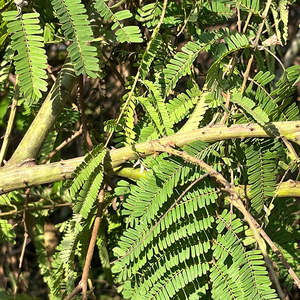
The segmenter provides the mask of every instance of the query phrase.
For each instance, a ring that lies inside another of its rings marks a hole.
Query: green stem
[[[224,125],[208,126],[191,132],[183,133],[179,133],[159,140],[162,145],[170,143],[174,143],[180,148],[194,141],[199,140],[206,142],[213,142],[223,140],[240,138],[240,139],[257,137],[264,138],[284,137],[288,140],[296,143],[300,145],[300,121],[292,121],[290,122],[278,122],[267,124],[264,128],[257,124],[239,124],[228,127]],[[23,162],[20,166],[13,165],[0,168],[0,194],[6,193],[13,190],[21,189],[52,182],[69,179],[77,166],[83,161],[84,157],[79,157],[69,160],[42,165],[34,165],[31,161]],[[117,149],[108,150],[104,160],[104,168],[106,173],[117,175],[119,171],[130,179],[131,173],[126,170],[122,171],[121,166],[128,162],[155,154],[155,150],[152,145],[151,141],[142,143]],[[135,170],[133,176],[136,181],[139,170]]]
[[[140,79],[141,66],[140,65],[137,72],[131,89],[128,95],[128,97],[120,113],[116,122],[116,126],[118,125],[124,113],[126,108],[130,102],[134,94],[135,89],[139,79]],[[154,39],[159,30],[164,18],[166,10],[167,2],[169,1],[165,0],[164,1],[160,19],[156,27],[153,32],[149,43],[148,44],[145,52],[142,59],[143,60],[146,54],[147,54]],[[115,131],[112,131],[109,136],[105,144],[106,148],[112,136],[114,132]]]
[[[253,46],[255,49],[258,45],[260,36],[261,36],[262,31],[265,21],[266,18],[272,2],[272,0],[268,0],[265,7],[264,11],[261,16],[263,20],[262,21],[259,25],[258,32],[257,30],[256,38],[254,42]]]
[[[272,0],[268,0],[266,4],[265,9],[262,15],[262,21],[259,25],[255,40],[252,46],[254,50],[258,45],[259,41],[262,31],[263,27],[265,23],[265,20],[268,14]],[[246,83],[248,79],[250,70],[252,65],[253,59],[253,55],[251,55],[251,57],[248,62],[246,71],[244,77],[243,83],[241,88],[241,92],[243,95],[246,85]]]
[[[16,166],[21,164],[27,160],[36,158],[47,136],[69,97],[72,90],[76,82],[77,77],[76,76],[72,65],[68,62],[63,66],[59,76],[45,100],[37,115],[11,158],[7,164],[7,166]]]

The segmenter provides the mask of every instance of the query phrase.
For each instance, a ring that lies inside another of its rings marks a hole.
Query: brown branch
[[[49,154],[42,162],[42,164],[44,164],[49,160],[59,151],[69,143],[77,137],[82,134],[82,125],[79,130],[76,132],[70,137],[64,141]]]
[[[83,300],[87,300],[87,285],[90,267],[93,255],[98,233],[99,228],[102,217],[104,205],[104,188],[102,188],[99,194],[98,211],[95,219],[92,233],[89,246],[87,253],[84,267],[82,277],[79,283],[75,288],[64,300],[69,300],[73,298],[81,289],[82,291],[82,298]]]
[[[261,16],[262,17],[262,21],[259,25],[255,40],[253,46],[253,47],[257,47],[258,46],[260,35],[261,37],[263,27],[268,14],[268,12],[272,3],[272,0],[267,0],[266,5],[265,3],[265,8]]]
[[[72,207],[73,204],[71,203],[60,203],[62,204],[57,204],[40,206],[36,207],[31,205],[32,206],[27,206],[26,212],[27,211],[34,211],[54,209],[64,207]],[[10,216],[23,213],[26,210],[24,209],[18,210],[17,209],[7,212],[0,213],[0,218],[3,217]]]
[[[300,289],[300,281],[299,279],[293,270],[280,251],[262,228],[262,226],[258,224],[256,220],[251,216],[251,219],[254,224],[258,230],[260,234],[268,244],[273,251],[278,257],[282,262],[287,269],[291,276],[294,280],[294,282]],[[277,190],[275,191],[274,198],[279,197],[298,197],[294,195],[294,191],[299,190],[300,184],[300,182],[295,181],[291,180],[289,180],[280,184],[279,183]],[[240,186],[238,187],[234,187],[234,188],[240,196],[240,198],[248,197],[251,200],[250,187],[249,188],[245,186]],[[290,193],[291,195],[288,194]]]
[[[261,227],[253,217],[251,215],[251,219],[259,231],[260,234],[268,244],[281,261],[288,271],[291,276],[294,280],[294,282],[298,287],[300,290],[300,281],[299,279],[291,267],[282,254],[270,238],[267,234]]]
[[[155,151],[158,152],[167,152],[166,153],[184,158],[185,160],[198,165],[205,170],[220,183],[224,186],[223,191],[224,191],[230,194],[230,202],[243,214],[245,219],[253,233],[254,238],[258,244],[265,261],[266,265],[270,272],[276,285],[279,296],[282,300],[285,297],[280,285],[271,261],[266,250],[266,248],[257,230],[256,224],[252,221],[254,219],[245,207],[238,193],[234,189],[232,185],[224,178],[222,174],[215,170],[210,166],[203,161],[197,158],[187,154],[186,152],[177,150],[168,145],[163,145],[158,141],[152,142],[154,152]]]
[[[261,18],[262,16],[262,22],[259,24],[256,36],[252,46],[255,49],[258,45],[259,41],[264,25],[266,17],[267,19],[268,12],[270,8],[272,1],[273,0],[267,0],[264,11],[263,12]],[[252,64],[253,60],[253,56],[251,53],[251,56],[248,62],[245,74],[244,73],[244,78],[241,89],[241,94],[243,94],[245,90],[246,86],[246,82],[247,82]]]
[[[57,79],[53,74],[50,64],[49,66],[48,64],[47,69],[48,73],[53,81],[55,83]]]
[[[222,96],[224,97],[225,101],[225,106],[227,110],[229,110],[230,100],[230,94],[229,89],[226,94],[222,92]],[[220,125],[224,125],[229,115],[229,114],[226,110],[220,122]],[[231,67],[234,68],[234,66]]]
[[[22,262],[23,264],[23,259],[25,251],[26,243],[27,245],[28,232],[26,220],[26,215],[28,204],[30,189],[27,189],[26,193],[24,209],[23,214],[23,219],[22,221],[24,225],[24,240],[20,257],[19,265],[19,269],[21,272]]]
[[[24,226],[24,240],[22,246],[22,248],[19,261],[19,266],[17,279],[17,283],[19,283],[23,261],[28,238],[28,230],[27,226],[26,215],[28,204],[29,199],[30,187],[25,193],[26,197],[25,198],[25,203],[24,207],[23,216],[22,222]],[[17,285],[16,285],[14,293],[15,296],[17,292]]]

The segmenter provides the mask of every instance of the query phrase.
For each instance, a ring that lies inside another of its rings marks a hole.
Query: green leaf
[[[75,68],[75,72],[77,76],[81,74],[87,75],[93,78],[96,78],[99,71],[99,67],[96,48],[89,44],[93,39],[93,35],[85,8],[80,0],[52,0],[52,4],[58,16],[67,39],[73,42],[67,49],[72,62]]]
[[[47,91],[47,77],[46,73],[47,63],[47,58],[45,54],[42,32],[39,23],[39,13],[24,13],[20,19],[15,19],[16,11],[8,11],[3,13],[3,19],[9,23],[7,25],[9,33],[13,33],[11,45],[14,51],[15,49],[18,53],[14,58],[16,73],[19,77],[20,92],[26,97],[27,104],[31,105],[37,102],[42,96],[41,91]]]
[[[100,16],[104,18],[105,21],[108,21],[110,19],[114,23],[111,29],[114,30],[120,28],[116,32],[116,40],[122,43],[126,42],[129,43],[139,43],[143,42],[142,35],[141,37],[141,32],[138,26],[125,26],[120,22],[130,18],[131,18],[132,14],[129,10],[122,10],[115,13],[112,10],[108,5],[108,0],[96,0],[95,9],[99,12]]]
[[[170,62],[160,75],[158,85],[162,91],[163,97],[168,96],[170,92],[176,85],[178,81],[181,77],[186,75],[191,72],[191,67],[193,63],[198,56],[201,51],[207,51],[214,40],[215,36],[213,33],[205,33],[200,36],[198,41],[193,42],[189,42],[182,48],[182,52],[178,52],[173,59],[170,60]]]
[[[2,242],[4,240],[13,244],[15,244],[16,235],[14,231],[12,230],[12,226],[8,221],[8,220],[0,218],[0,242]]]
[[[247,113],[251,115],[251,117],[261,125],[263,126],[264,124],[269,122],[269,119],[267,114],[259,107],[255,107],[255,103],[250,99],[246,97],[241,97],[243,96],[239,93],[234,93],[232,96],[231,101],[236,104],[237,104],[244,109]]]

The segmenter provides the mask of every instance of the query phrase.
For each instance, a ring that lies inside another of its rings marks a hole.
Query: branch
[[[268,12],[272,3],[272,0],[267,0],[266,5],[265,3],[265,8],[261,16],[262,20],[263,21],[259,24],[257,32],[256,37],[252,45],[252,46],[254,49],[258,46],[260,37],[261,36],[263,27],[264,27],[265,21],[268,15]],[[253,54],[251,54],[251,56],[248,62],[246,70],[244,75],[244,79],[242,84],[241,91],[242,95],[244,92],[246,87],[246,83],[248,79],[252,64],[253,60]]]
[[[78,79],[78,83],[77,94],[76,99],[77,97],[77,105],[79,109],[80,116],[82,129],[83,135],[83,140],[85,141],[89,154],[93,149],[93,144],[87,128],[87,123],[85,115],[85,105],[83,95],[83,75],[80,75]]]
[[[41,165],[35,165],[30,161],[26,162],[19,166],[11,167],[2,167],[0,170],[0,195],[15,190],[19,189],[23,189],[34,186],[58,181],[63,180],[70,178],[75,169],[82,161],[84,157],[78,157],[80,158],[71,159],[65,162],[62,161],[49,164]]]
[[[296,143],[300,145],[300,121],[293,121],[291,122],[281,122],[271,123],[263,127],[257,124],[240,124],[229,127],[222,125],[208,126],[191,132],[183,133],[178,133],[174,135],[160,139],[159,141],[163,146],[173,141],[179,148],[194,141],[199,140],[206,142],[212,142],[221,140],[241,138],[241,139],[258,137],[265,138],[284,137],[288,140]],[[45,165],[35,165],[32,160],[23,161],[19,164],[14,165],[10,164],[0,168],[0,195],[10,191],[62,180],[69,179],[77,166],[83,161],[84,157],[79,157],[69,160],[52,163]],[[108,150],[104,160],[104,169],[107,174],[117,175],[123,165],[127,162],[133,161],[141,157],[146,157],[154,154],[154,150],[152,146],[152,141],[146,142],[118,149]],[[135,180],[137,179],[136,172],[134,172]],[[296,188],[293,193],[297,193]],[[130,176],[129,172],[125,173]]]
[[[259,247],[264,258],[266,264],[272,276],[276,286],[279,295],[282,300],[284,299],[284,294],[282,290],[268,254],[265,245],[262,240],[260,235],[257,230],[257,223],[252,216],[248,211],[244,205],[238,193],[234,189],[232,185],[225,179],[223,175],[214,169],[203,161],[190,155],[183,151],[179,151],[173,148],[169,145],[163,145],[158,141],[153,141],[152,144],[154,150],[158,152],[163,152],[184,158],[185,160],[198,165],[203,169],[206,170],[210,177],[213,177],[220,183],[224,186],[223,191],[230,194],[229,198],[231,203],[244,215],[245,220],[248,224]]]
[[[0,167],[6,155],[7,150],[9,145],[10,139],[12,137],[10,137],[12,130],[15,117],[18,103],[19,95],[19,88],[18,79],[17,82],[15,86],[15,88],[13,100],[11,106],[10,105],[11,110],[4,138],[1,149],[0,156]]]
[[[44,164],[48,161],[59,151],[65,146],[77,137],[82,134],[82,125],[81,125],[79,130],[76,132],[70,137],[64,141],[51,152],[42,162],[42,164]]]
[[[295,197],[300,197],[300,181],[296,181],[290,179],[277,185],[279,187],[276,189],[274,197],[278,198]],[[249,185],[241,185],[234,187],[234,188],[239,195],[243,198],[252,199],[251,192],[250,194],[251,186]]]
[[[268,244],[281,261],[288,271],[291,276],[294,280],[294,282],[300,290],[300,281],[296,274],[282,254],[270,238],[262,228],[256,221],[252,216],[251,216],[253,224],[256,226],[260,234]]]
[[[34,120],[6,166],[11,166],[15,167],[20,164],[29,159],[35,159],[37,156],[48,134],[64,106],[76,82],[77,77],[76,76],[72,64],[66,62],[62,68],[59,76],[46,98],[35,119]]]
[[[94,251],[94,249],[96,242],[99,229],[102,217],[104,205],[104,189],[102,188],[98,196],[99,200],[98,205],[98,209],[96,217],[94,223],[91,237],[90,242],[88,249],[87,254],[85,258],[85,263],[81,280],[75,288],[64,300],[69,300],[73,298],[81,289],[82,291],[82,298],[83,300],[87,300],[87,286],[88,278]]]
[[[134,78],[134,81],[131,88],[130,92],[128,93],[128,97],[120,113],[116,122],[117,126],[118,125],[125,111],[133,96],[138,82],[140,78],[141,68],[142,70],[142,64],[141,64],[138,69],[136,74]],[[158,33],[161,26],[162,25],[166,10],[168,0],[164,0],[160,17],[160,19],[156,27],[153,32],[150,40],[144,53],[147,53],[149,50],[156,34]],[[112,131],[108,137],[106,142],[105,145],[106,146],[108,145],[113,135],[114,131]]]

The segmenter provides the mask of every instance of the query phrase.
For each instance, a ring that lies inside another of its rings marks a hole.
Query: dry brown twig
[[[69,143],[77,137],[82,134],[82,125],[81,125],[79,130],[76,132],[70,137],[64,141],[51,152],[42,162],[42,164],[44,164],[49,160],[59,151]]]
[[[171,147],[170,144],[163,145],[158,141],[152,141],[153,152],[165,152],[169,154],[181,157],[186,161],[199,165],[203,169],[205,170],[220,183],[224,186],[223,191],[229,193],[230,197],[229,196],[230,201],[244,216],[245,220],[248,224],[253,233],[254,238],[259,246],[265,261],[266,265],[270,272],[276,286],[280,299],[285,299],[285,296],[282,290],[277,277],[271,261],[269,257],[265,246],[257,229],[257,222],[254,222],[254,219],[245,207],[238,193],[234,189],[232,185],[224,178],[222,174],[217,171],[203,161],[197,158],[190,155],[183,151],[179,151]]]
[[[82,290],[82,298],[83,300],[87,300],[87,295],[88,279],[90,267],[93,255],[98,233],[99,228],[102,217],[104,205],[105,205],[104,200],[104,189],[103,187],[100,191],[98,198],[99,198],[97,215],[94,222],[93,229],[91,237],[89,246],[87,252],[85,263],[82,276],[80,281],[73,291],[63,300],[69,300],[73,298],[78,292]]]
[[[28,238],[28,231],[26,219],[26,214],[28,205],[30,190],[30,188],[28,188],[25,193],[26,197],[25,198],[25,203],[24,207],[22,223],[24,224],[24,240],[22,246],[22,248],[19,261],[19,266],[17,279],[17,283],[19,282],[21,273],[21,270],[23,262],[24,256]],[[18,294],[17,293],[18,284],[15,286],[14,295]]]

